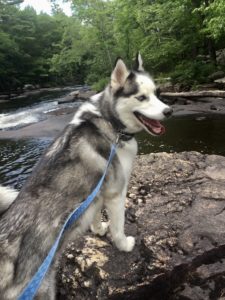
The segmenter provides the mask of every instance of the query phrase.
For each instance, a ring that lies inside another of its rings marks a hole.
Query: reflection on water
[[[36,163],[46,147],[50,144],[51,140],[49,139],[32,139],[28,140],[17,140],[19,141],[11,140],[0,140],[0,184],[2,184],[20,189],[27,177],[31,172],[33,167]]]
[[[225,155],[225,120],[224,116],[210,116],[205,119],[200,118],[196,121],[196,117],[187,117],[173,118],[165,122],[166,132],[163,136],[157,137],[150,136],[146,133],[142,133],[137,136],[140,154],[146,153],[167,151],[168,152],[197,151],[203,153]],[[26,140],[0,140],[0,184],[8,185],[17,188],[21,188],[21,187],[42,153],[51,142],[51,139],[30,139]]]
[[[138,135],[139,147],[139,154],[154,152],[172,152],[193,151],[197,151],[201,153],[225,155],[225,116],[213,115],[213,116],[201,117],[191,116],[185,117],[173,118],[164,123],[166,128],[166,132],[163,136],[157,137],[151,137],[146,133],[142,133]]]

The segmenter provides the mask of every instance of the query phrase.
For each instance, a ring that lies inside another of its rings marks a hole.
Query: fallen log
[[[161,97],[170,98],[176,98],[181,97],[190,98],[207,97],[214,97],[225,98],[225,91],[223,90],[202,90],[204,91],[199,91],[181,92],[164,92],[160,94]]]

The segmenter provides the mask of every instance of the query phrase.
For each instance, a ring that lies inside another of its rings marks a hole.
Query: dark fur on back
[[[57,138],[44,154],[12,206],[0,219],[0,266],[2,274],[5,273],[5,281],[0,274],[0,287],[1,299],[8,299],[8,297],[4,298],[4,291],[7,291],[7,285],[13,286],[16,290],[16,285],[24,287],[28,280],[35,272],[47,254],[69,213],[90,194],[92,190],[96,185],[102,174],[102,168],[93,168],[92,170],[87,166],[89,153],[87,152],[84,159],[81,153],[86,151],[85,145],[88,149],[88,145],[102,157],[106,163],[110,150],[111,143],[116,140],[116,135],[111,126],[103,119],[89,113],[86,122],[81,123],[79,127],[72,125],[68,125],[61,135]],[[7,280],[7,270],[9,263],[13,269],[13,276]]]

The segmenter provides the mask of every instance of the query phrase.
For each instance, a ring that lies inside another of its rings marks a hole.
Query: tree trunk
[[[225,91],[221,90],[206,90],[204,91],[200,91],[182,92],[164,92],[160,94],[161,97],[170,98],[174,98],[181,97],[190,98],[207,97],[216,97],[225,98]]]

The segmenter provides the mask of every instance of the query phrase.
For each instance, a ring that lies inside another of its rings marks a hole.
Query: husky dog
[[[119,250],[128,252],[133,250],[135,242],[134,237],[124,235],[124,204],[133,161],[137,151],[137,145],[134,134],[144,129],[154,136],[163,134],[165,130],[159,121],[171,115],[172,110],[155,96],[155,86],[152,80],[144,70],[141,56],[138,55],[136,71],[129,71],[122,60],[118,59],[112,74],[110,83],[104,91],[83,104],[75,114],[72,120],[62,133],[45,152],[16,199],[2,215],[0,221],[0,300],[9,300],[17,298],[43,261],[55,240],[67,216],[89,195],[96,185],[104,171],[110,151],[111,145],[118,140],[116,154],[111,164],[100,193],[83,215],[65,234],[65,238],[60,250],[68,239],[72,240],[91,226],[93,232],[100,235],[105,235],[108,224],[101,222],[101,208],[106,207],[110,221],[109,226],[112,239]],[[55,299],[55,274],[56,258],[41,286],[35,299]]]

